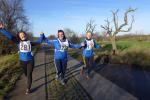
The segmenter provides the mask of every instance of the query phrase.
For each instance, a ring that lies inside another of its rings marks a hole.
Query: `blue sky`
[[[150,6],[150,1],[148,0],[24,0],[24,5],[26,14],[28,17],[32,25],[31,29],[35,36],[38,36],[40,31],[43,31],[46,35],[55,34],[56,34],[58,29],[70,28],[79,34],[83,33],[84,32],[86,23],[91,19],[95,20],[95,22],[97,25],[96,31],[100,31],[102,30],[100,26],[101,25],[105,24],[104,20],[107,18],[111,18],[112,15],[110,11],[113,10],[119,9],[119,19],[122,20],[122,16],[124,11],[129,7],[138,8],[138,10],[134,13],[133,14],[135,17],[135,22],[133,28],[131,32],[139,32],[150,33]]]

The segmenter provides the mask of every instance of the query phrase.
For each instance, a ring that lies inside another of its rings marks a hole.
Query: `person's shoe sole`
[[[66,84],[65,83],[61,83],[61,85],[65,86]]]
[[[26,94],[25,92],[26,95],[30,94],[30,90],[26,90]]]
[[[67,84],[63,81],[60,81],[61,85],[63,85],[63,86]]]
[[[91,78],[88,76],[86,76],[86,79],[89,80]]]

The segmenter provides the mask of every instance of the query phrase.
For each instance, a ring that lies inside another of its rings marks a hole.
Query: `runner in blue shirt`
[[[27,77],[27,85],[26,94],[30,93],[31,86],[32,82],[32,75],[34,64],[34,58],[32,52],[32,46],[39,44],[42,42],[43,38],[44,35],[42,33],[40,37],[37,41],[33,42],[29,41],[27,38],[27,36],[25,32],[23,31],[18,32],[17,37],[13,36],[12,33],[11,33],[5,29],[4,30],[4,26],[1,22],[0,24],[0,33],[1,33],[11,40],[17,44],[19,52],[20,65],[22,68],[26,77]]]
[[[56,79],[59,80],[60,80],[61,84],[64,85],[65,85],[65,80],[64,82],[65,77],[65,73],[67,66],[67,52],[68,48],[81,48],[83,44],[73,44],[69,41],[68,40],[65,36],[65,34],[63,30],[58,30],[58,36],[57,38],[52,40],[48,40],[47,38],[44,39],[46,43],[50,44],[54,46],[54,61],[56,69]]]

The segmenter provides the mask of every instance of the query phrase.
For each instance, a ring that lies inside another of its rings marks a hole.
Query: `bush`
[[[150,69],[150,49],[145,49],[138,47],[140,48],[131,48],[125,51],[121,51],[117,53],[119,54],[112,56],[111,61],[111,63],[126,64],[136,67],[144,69]]]
[[[13,54],[11,55],[1,56],[0,59],[1,59],[0,62],[0,80],[1,78],[0,83],[0,98],[3,98],[4,94],[5,96],[6,94],[13,86],[20,75],[21,73],[21,69],[18,64],[18,54]]]

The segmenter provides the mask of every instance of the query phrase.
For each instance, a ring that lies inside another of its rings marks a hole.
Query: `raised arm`
[[[43,39],[45,43],[52,45],[54,45],[54,41],[57,41],[55,40],[50,40],[46,37],[45,36],[43,33]]]
[[[17,44],[19,43],[18,39],[14,36],[11,34],[13,33],[11,33],[5,29],[1,27],[0,28],[0,33],[1,33],[11,40]]]
[[[80,44],[73,44],[69,42],[69,47],[72,48],[77,48],[78,49],[82,47],[82,43]]]
[[[31,41],[31,45],[33,46],[41,44],[44,39],[44,33],[41,33],[39,38],[37,38],[39,39],[35,41]]]

